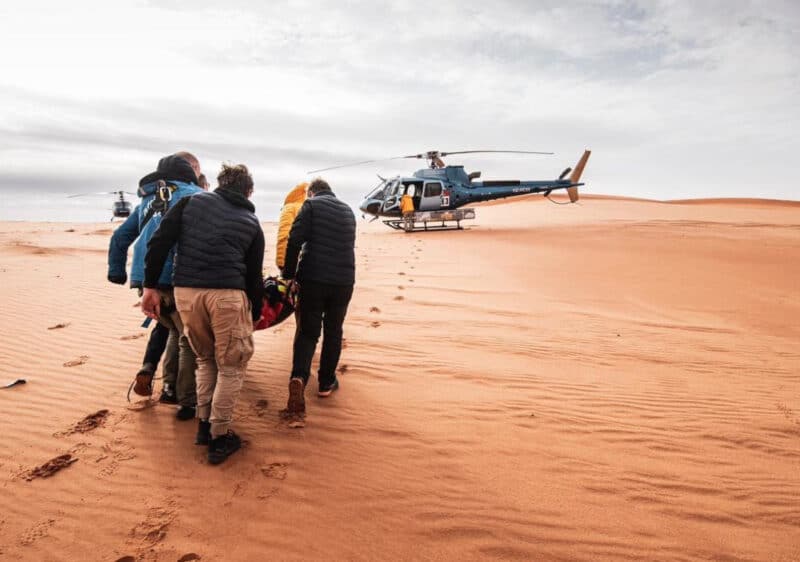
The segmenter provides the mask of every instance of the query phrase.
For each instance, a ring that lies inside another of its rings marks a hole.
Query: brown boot
[[[153,391],[153,387],[152,383],[154,376],[154,370],[150,364],[145,364],[141,370],[137,373],[135,383],[133,389],[136,394],[141,396],[150,397]]]
[[[289,385],[289,395],[286,412],[289,414],[305,414],[305,408],[304,391],[305,385],[302,379],[298,378],[291,378]]]

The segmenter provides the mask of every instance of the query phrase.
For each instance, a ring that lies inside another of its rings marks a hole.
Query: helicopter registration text
[[[527,193],[531,191],[531,188],[527,187],[522,187],[518,188],[514,188],[512,189],[512,193]]]

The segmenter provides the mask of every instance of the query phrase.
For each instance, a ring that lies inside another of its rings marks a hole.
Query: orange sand
[[[0,223],[0,272],[3,321],[0,330],[0,385],[24,377],[28,384],[0,391],[0,560],[176,560],[193,552],[205,560],[800,560],[800,212],[796,204],[716,201],[666,204],[612,198],[559,207],[539,199],[482,207],[468,231],[408,234],[361,222],[358,244],[358,283],[345,331],[340,392],[323,401],[309,391],[307,427],[291,430],[277,416],[285,404],[294,320],[256,335],[256,350],[238,406],[235,426],[248,445],[222,466],[212,468],[193,441],[195,423],[175,421],[173,408],[162,405],[135,410],[124,399],[145,347],[136,293],[104,280],[109,225]],[[79,459],[46,478],[24,479],[29,471],[64,453]],[[110,412],[95,424],[81,421],[105,408]],[[269,240],[274,240],[275,225],[264,225]]]

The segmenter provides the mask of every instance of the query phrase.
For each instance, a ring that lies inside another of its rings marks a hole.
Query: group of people
[[[152,396],[154,375],[163,354],[161,402],[179,405],[176,416],[179,420],[199,419],[195,443],[208,446],[208,462],[218,465],[240,448],[241,438],[230,428],[236,403],[254,347],[253,330],[260,320],[263,306],[265,237],[251,201],[255,183],[246,165],[223,164],[217,178],[218,186],[210,192],[198,159],[190,152],[180,152],[161,158],[155,171],[141,178],[138,193],[142,200],[128,219],[115,232],[110,240],[108,280],[123,285],[128,279],[126,267],[128,248],[133,245],[130,285],[140,291],[142,312],[159,323],[151,332],[141,369],[137,372],[132,391],[143,396]],[[327,182],[317,178],[309,184],[300,184],[289,193],[282,209],[275,262],[296,299],[296,324],[286,412],[292,415],[305,415],[305,389],[309,381],[312,361],[321,332],[323,337],[318,374],[318,396],[327,397],[340,387],[335,373],[341,352],[342,328],[355,283],[355,218],[350,207],[335,196]]]

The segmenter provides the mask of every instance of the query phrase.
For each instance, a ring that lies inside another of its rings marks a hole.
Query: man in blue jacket
[[[197,184],[200,168],[198,159],[189,152],[180,152],[160,159],[156,170],[140,180],[138,193],[142,200],[133,213],[115,232],[110,241],[108,280],[123,285],[127,279],[126,268],[127,252],[130,245],[134,244],[133,259],[130,276],[130,287],[142,290],[144,278],[144,260],[148,242],[160,224],[162,216],[181,199],[203,191]],[[172,270],[174,255],[174,247],[168,256],[157,286],[163,291],[167,313],[171,307],[174,313],[162,315],[161,326],[153,330],[142,367],[137,375],[134,390],[138,395],[149,396],[152,390],[152,382],[158,361],[166,343],[166,336],[171,328],[179,338],[179,356],[177,373],[165,370],[165,389],[168,402],[170,392],[177,393],[176,400],[181,407],[178,411],[178,419],[190,419],[194,417],[196,401],[195,378],[195,357],[186,339],[182,334],[182,325],[172,300]]]

